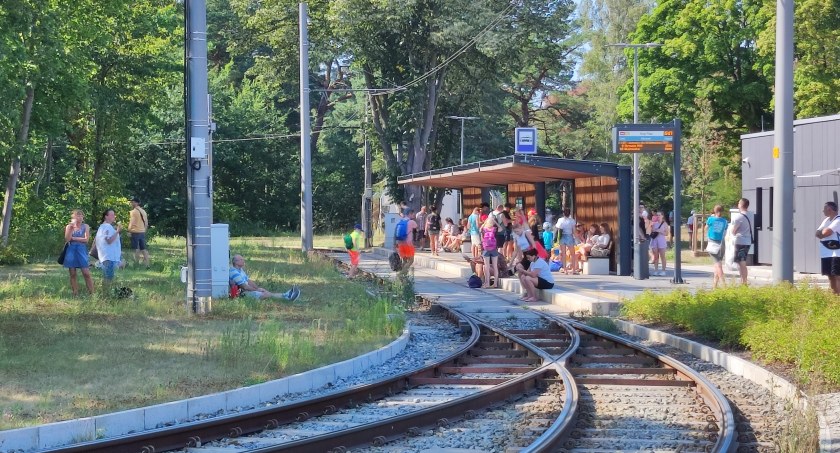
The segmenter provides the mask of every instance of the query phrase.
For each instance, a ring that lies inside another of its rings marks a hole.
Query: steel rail
[[[721,393],[719,389],[704,376],[678,360],[661,353],[645,346],[616,335],[593,328],[583,323],[574,320],[561,318],[557,316],[548,314],[548,317],[558,322],[568,323],[573,328],[617,343],[650,356],[665,365],[674,369],[678,376],[696,384],[695,391],[701,397],[717,418],[718,425],[717,438],[712,451],[716,452],[725,453],[736,451],[738,445],[735,433],[736,422],[732,408],[725,396]],[[568,365],[571,355],[564,357],[564,368],[568,369]]]
[[[378,381],[334,392],[317,398],[264,408],[161,428],[100,440],[91,441],[41,450],[45,453],[137,453],[153,453],[198,446],[206,442],[227,437],[236,437],[278,427],[285,424],[304,420],[315,416],[334,412],[340,408],[381,398],[398,392],[409,387],[410,378],[450,363],[465,354],[480,341],[480,329],[475,322],[447,309],[451,321],[466,325],[470,330],[470,337],[462,347],[440,360],[421,369],[408,372]]]
[[[362,426],[333,432],[296,441],[250,450],[250,453],[298,452],[305,453],[325,451],[334,452],[344,452],[350,448],[369,445],[380,446],[409,432],[415,432],[431,426],[446,426],[455,421],[472,417],[476,411],[485,409],[493,405],[536,388],[541,381],[550,380],[560,376],[564,383],[566,395],[563,414],[574,414],[575,408],[569,406],[569,401],[577,402],[577,389],[569,372],[554,362],[553,357],[531,342],[518,338],[514,335],[493,326],[473,316],[455,309],[446,308],[458,316],[515,342],[521,345],[544,360],[544,365],[521,376],[512,378],[504,383],[471,395],[453,400],[433,407],[390,418]],[[535,453],[552,451],[562,438],[561,434],[545,436],[539,448],[528,450]],[[562,417],[565,421],[549,428],[563,434],[572,428],[574,417]],[[573,329],[563,326],[573,339],[576,334]]]

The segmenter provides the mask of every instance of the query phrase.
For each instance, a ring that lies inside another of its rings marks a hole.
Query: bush
[[[12,245],[6,246],[0,245],[0,265],[22,265],[27,263],[29,255],[22,250]]]
[[[796,286],[785,284],[753,288],[741,286],[698,292],[694,295],[681,290],[667,295],[646,292],[625,304],[622,309],[623,316],[674,325],[728,346],[748,348],[758,359],[795,365],[800,379],[804,382],[817,378],[836,385],[840,384],[840,358],[836,353],[840,348],[840,338],[832,334],[833,323],[840,317],[840,300],[827,290],[806,283]]]

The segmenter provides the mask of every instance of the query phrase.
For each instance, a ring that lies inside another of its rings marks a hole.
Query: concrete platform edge
[[[290,389],[289,382],[327,383],[356,374],[361,363],[366,368],[379,365],[392,358],[405,349],[410,337],[410,326],[406,325],[400,337],[385,346],[354,358],[294,375],[252,386],[193,398],[96,416],[58,422],[30,427],[0,431],[0,453],[13,453],[34,451],[98,439],[110,438],[145,430],[158,428],[167,424],[186,421],[187,410],[190,416],[199,415],[193,411],[199,407],[202,414],[222,415],[229,412],[233,402],[228,400],[244,393],[260,395],[244,399],[259,400],[260,404],[268,402],[278,396],[313,389],[311,384],[305,388]],[[158,418],[162,413],[182,415],[170,416],[171,420],[162,420]],[[250,391],[269,386],[275,391]]]

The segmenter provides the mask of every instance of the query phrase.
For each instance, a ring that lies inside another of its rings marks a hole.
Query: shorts
[[[350,256],[350,261],[352,266],[358,266],[360,259],[360,252],[355,250],[348,250],[349,258]]]
[[[723,244],[721,244],[721,246],[717,254],[715,254],[709,253],[709,256],[713,259],[715,263],[719,263],[723,261],[725,253],[725,248]],[[718,241],[714,241],[710,240],[710,242],[716,242]]]
[[[821,259],[821,274],[832,277],[836,276],[840,276],[840,257],[826,257]]]
[[[415,255],[415,249],[413,245],[404,241],[403,243],[398,244],[397,250],[400,257],[404,260],[409,258],[413,258]]]
[[[101,263],[103,274],[104,279],[108,280],[112,280],[115,276],[115,271],[119,264],[119,262],[109,261],[111,260],[101,261]]]
[[[146,233],[144,232],[142,233],[130,233],[131,245],[131,249],[136,250],[146,250]]]
[[[573,235],[563,233],[560,239],[560,244],[564,246],[573,246],[575,245],[575,241]]]
[[[497,257],[499,256],[499,252],[495,249],[493,250],[485,250],[482,252],[482,256],[490,258]]]
[[[741,245],[735,244],[735,253],[734,262],[746,262],[749,249],[751,245]]]
[[[497,232],[495,235],[496,243],[497,245],[497,249],[503,248],[504,245],[507,240],[506,235],[507,234],[503,231],[501,232]]]
[[[554,287],[554,283],[548,282],[548,281],[541,278],[542,277],[537,277],[538,281],[536,287],[538,289],[542,290],[551,289]]]
[[[470,238],[471,242],[474,246],[481,246],[481,238],[479,234],[470,234]]]
[[[428,231],[428,235],[431,236],[437,236],[440,234],[440,230],[436,229],[429,229]]]

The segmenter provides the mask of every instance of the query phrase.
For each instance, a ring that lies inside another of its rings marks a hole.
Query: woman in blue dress
[[[65,228],[64,236],[65,240],[68,244],[64,263],[63,266],[69,270],[70,284],[74,296],[78,296],[77,269],[81,269],[88,292],[92,295],[94,290],[92,278],[89,269],[88,253],[87,246],[90,236],[90,227],[84,223],[84,213],[80,210],[73,210],[70,223]]]

